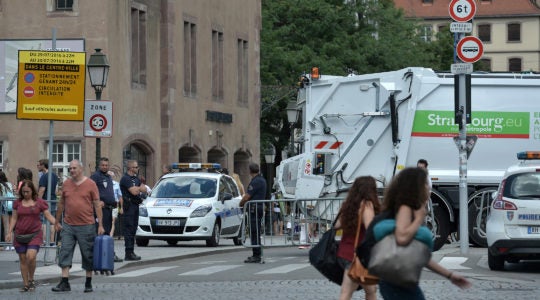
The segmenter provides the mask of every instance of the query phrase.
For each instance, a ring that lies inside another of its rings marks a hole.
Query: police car
[[[135,236],[137,246],[147,246],[151,239],[164,240],[171,245],[175,245],[178,241],[205,240],[207,246],[212,247],[218,246],[221,238],[232,238],[235,245],[242,245],[241,236],[243,224],[243,215],[239,203],[241,199],[237,185],[232,177],[218,172],[221,168],[219,164],[206,164],[196,163],[184,164],[176,163],[171,166],[180,171],[162,176],[148,197],[139,208],[139,225]]]
[[[511,167],[506,171],[493,200],[487,221],[486,228],[488,247],[488,265],[491,270],[503,270],[505,261],[516,263],[524,259],[540,259],[540,152],[521,152],[516,155],[521,162]]]

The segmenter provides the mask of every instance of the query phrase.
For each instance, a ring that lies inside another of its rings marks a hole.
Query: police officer
[[[98,171],[91,175],[91,179],[96,183],[99,192],[100,202],[102,209],[103,221],[103,225],[106,235],[110,234],[112,227],[112,210],[117,207],[117,201],[116,203],[113,187],[112,177],[108,174],[110,165],[109,164],[109,159],[105,157],[101,157],[99,161]],[[114,260],[116,262],[123,262],[115,253]]]
[[[142,184],[138,176],[139,167],[137,160],[127,160],[127,171],[120,180],[120,187],[122,194],[122,199],[120,204],[123,210],[124,226],[123,230],[125,247],[125,256],[124,260],[129,261],[134,261],[139,260],[142,258],[134,253],[135,235],[138,225],[139,211],[139,207],[147,193],[146,185]]]
[[[261,244],[260,237],[261,232],[260,230],[263,213],[263,203],[258,203],[254,205],[248,205],[249,209],[250,235],[253,256],[247,258],[244,262],[247,263],[260,263],[262,251],[260,247],[257,247]],[[245,203],[251,200],[264,200],[266,195],[267,183],[260,173],[259,165],[255,163],[250,163],[249,165],[250,175],[252,179],[248,186],[246,193],[243,196],[239,206],[243,207]]]

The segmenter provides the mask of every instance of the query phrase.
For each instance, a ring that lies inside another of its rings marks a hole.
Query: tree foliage
[[[380,72],[400,69],[406,67],[419,66],[448,70],[452,60],[452,41],[443,35],[435,42],[425,42],[420,35],[420,23],[414,20],[406,19],[402,10],[396,9],[392,0],[262,0],[261,63],[262,103],[261,126],[261,140],[263,149],[270,142],[278,149],[277,164],[281,159],[279,150],[286,148],[289,140],[289,131],[285,110],[288,101],[295,99],[296,83],[300,75],[315,66],[319,67],[322,74],[345,75],[351,72],[360,73]]]

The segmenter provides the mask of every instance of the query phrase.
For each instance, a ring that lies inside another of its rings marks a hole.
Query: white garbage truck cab
[[[435,246],[438,250],[445,243],[450,233],[456,231],[459,221],[459,157],[455,139],[460,131],[455,119],[454,74],[437,72],[427,68],[412,67],[395,71],[372,74],[341,76],[316,75],[306,74],[302,76],[297,98],[297,108],[301,110],[302,128],[295,133],[301,153],[283,160],[277,168],[276,175],[278,190],[284,198],[317,199],[344,196],[355,178],[364,175],[374,176],[382,189],[400,169],[416,165],[419,159],[428,160],[432,187],[433,220],[429,223],[436,236]],[[485,223],[491,198],[508,166],[514,163],[515,153],[527,149],[540,149],[540,74],[488,73],[472,73],[471,78],[471,123],[467,125],[468,142],[474,147],[468,158],[467,169],[470,242],[486,246]],[[324,218],[326,208],[322,205],[314,211]]]

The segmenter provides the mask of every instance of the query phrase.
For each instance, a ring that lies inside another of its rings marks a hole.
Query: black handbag
[[[332,224],[331,228],[323,234],[318,243],[311,248],[309,252],[309,261],[319,272],[332,282],[341,285],[343,279],[344,269],[339,264],[337,258],[337,253],[340,242],[335,240],[336,229],[333,227],[339,217],[339,213],[338,215]]]

